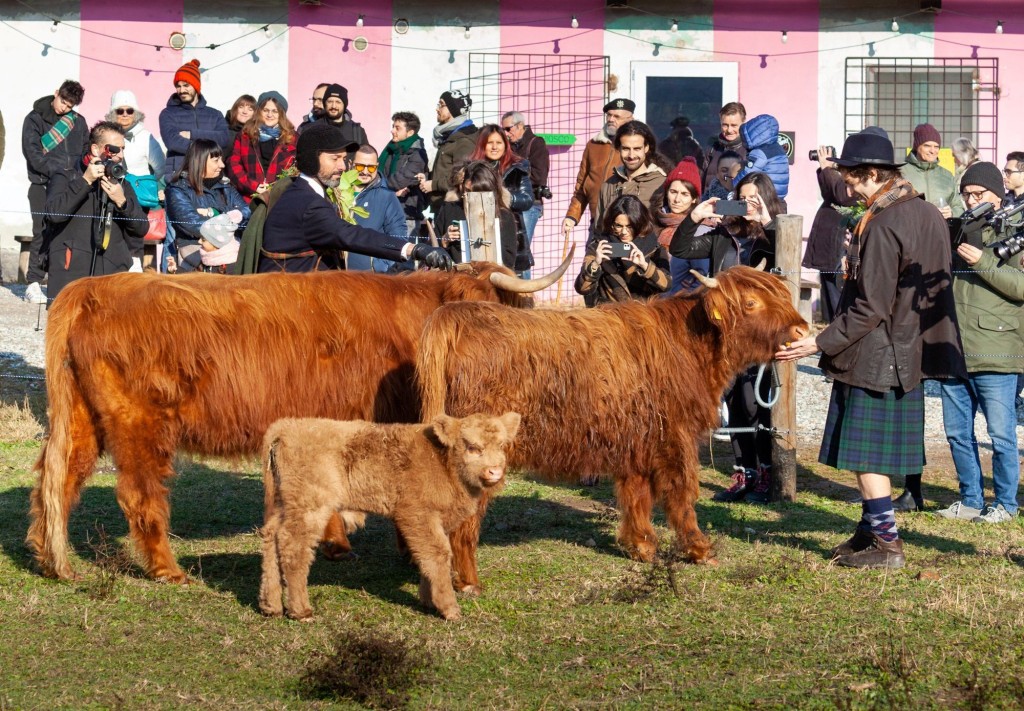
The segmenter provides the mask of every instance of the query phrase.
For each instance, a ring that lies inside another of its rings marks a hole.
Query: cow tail
[[[416,373],[422,407],[421,422],[431,422],[437,415],[444,414],[447,391],[447,359],[452,345],[446,335],[444,327],[440,327],[437,319],[432,315],[427,321],[422,336],[419,351],[417,355]]]
[[[74,576],[68,558],[69,550],[67,519],[76,488],[69,487],[68,478],[75,435],[95,437],[95,431],[74,433],[73,420],[76,410],[85,408],[82,394],[71,367],[69,347],[70,330],[81,312],[81,304],[69,294],[52,309],[46,331],[45,369],[48,403],[49,431],[33,469],[39,477],[31,496],[30,517],[31,521],[26,540],[45,576],[68,579]],[[97,449],[98,442],[82,444]]]

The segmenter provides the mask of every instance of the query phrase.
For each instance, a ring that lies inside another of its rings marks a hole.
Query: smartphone
[[[739,216],[746,215],[747,211],[747,202],[743,200],[718,200],[714,205],[714,213],[718,215],[735,215]]]
[[[630,243],[616,242],[609,242],[611,249],[610,259],[622,259],[629,258],[632,253],[632,246]]]

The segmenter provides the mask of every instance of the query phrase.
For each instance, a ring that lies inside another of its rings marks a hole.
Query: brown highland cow
[[[613,475],[621,518],[618,540],[632,557],[650,562],[658,547],[651,517],[653,503],[662,501],[679,550],[694,562],[708,560],[711,545],[698,527],[694,507],[698,494],[698,442],[716,424],[719,400],[733,378],[754,364],[771,361],[781,344],[803,337],[808,326],[793,306],[789,289],[778,277],[747,267],[734,267],[709,280],[698,294],[611,305],[591,309],[519,311],[489,304],[452,304],[439,309],[428,318],[416,363],[425,420],[444,412],[454,416],[515,410],[522,414],[521,433],[511,453],[510,465],[550,477],[577,480],[582,476]],[[488,497],[484,494],[479,515],[467,521],[451,539],[458,586],[466,591],[479,589],[475,550]]]
[[[419,594],[423,605],[435,608],[447,621],[461,617],[451,580],[452,557],[448,537],[460,523],[475,514],[481,496],[500,487],[504,479],[507,447],[513,442],[521,418],[517,413],[510,412],[500,417],[473,415],[460,419],[440,415],[427,425],[384,425],[358,421],[346,422],[321,419],[282,419],[270,426],[264,442],[265,523],[263,530],[263,567],[258,604],[267,615],[282,615],[282,582],[287,588],[287,615],[297,620],[312,617],[306,584],[316,544],[330,515],[339,510],[381,514],[391,518],[421,572]]]

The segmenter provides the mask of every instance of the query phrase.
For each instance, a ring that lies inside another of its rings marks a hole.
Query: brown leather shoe
[[[905,563],[902,541],[898,538],[890,543],[880,539],[876,534],[871,534],[872,540],[869,546],[863,550],[838,557],[834,562],[839,566],[859,568],[879,568],[898,569],[904,567]]]
[[[858,526],[854,534],[851,538],[835,547],[831,551],[831,558],[834,559],[864,550],[870,546],[873,541],[873,536],[869,529]]]

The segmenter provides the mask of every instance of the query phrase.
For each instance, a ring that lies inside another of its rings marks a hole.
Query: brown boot
[[[863,550],[838,557],[834,562],[839,566],[861,568],[881,568],[898,569],[904,567],[905,563],[902,541],[898,538],[891,542],[887,542],[872,533],[872,540],[869,546]]]
[[[865,528],[859,524],[855,532],[851,538],[835,547],[831,551],[830,555],[832,559],[858,552],[866,549],[872,544],[873,538],[869,529]]]

